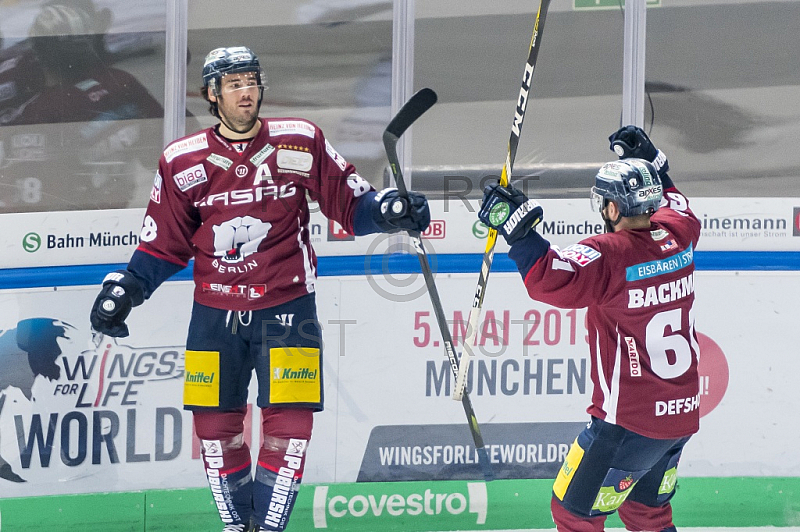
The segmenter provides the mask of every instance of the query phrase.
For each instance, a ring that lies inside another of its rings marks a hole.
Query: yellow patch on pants
[[[185,405],[192,406],[215,407],[219,406],[219,387],[220,375],[219,352],[215,351],[196,351],[186,350],[185,357],[184,394],[183,400]]]
[[[321,396],[320,350],[311,347],[283,347],[270,349],[270,365],[271,371],[269,399],[271,404],[304,403],[320,403]]]
[[[577,468],[582,460],[585,451],[579,445],[576,439],[573,443],[558,474],[554,484],[553,491],[557,498],[562,501]]]

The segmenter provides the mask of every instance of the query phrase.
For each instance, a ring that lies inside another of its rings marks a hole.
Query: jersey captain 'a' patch
[[[561,257],[569,260],[579,265],[579,266],[584,267],[593,261],[599,258],[602,254],[597,250],[582,244],[573,244],[561,250]]]

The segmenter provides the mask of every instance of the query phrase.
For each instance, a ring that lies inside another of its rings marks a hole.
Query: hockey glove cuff
[[[495,184],[490,184],[484,190],[483,202],[478,215],[479,219],[486,225],[495,229],[503,236],[510,245],[526,235],[543,220],[543,209],[537,201],[527,198],[524,193],[511,186],[505,187]]]
[[[142,304],[144,300],[144,294],[141,284],[132,273],[127,270],[118,270],[109,274],[104,278],[102,288],[95,301],[90,313],[90,319],[93,329],[113,337],[127,337],[129,333],[128,327],[124,322],[133,307]]]
[[[409,191],[407,198],[402,198],[396,188],[387,188],[377,193],[373,201],[372,208],[373,220],[385,233],[400,230],[414,231],[421,233],[427,229],[430,223],[430,209],[426,197],[420,193]]]
[[[516,241],[509,251],[508,257],[514,261],[524,281],[530,271],[539,259],[545,256],[550,247],[550,243],[545,239],[536,231],[529,231],[527,235]]]

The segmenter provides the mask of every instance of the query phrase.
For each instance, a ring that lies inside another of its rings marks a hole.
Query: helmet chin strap
[[[618,215],[617,219],[612,221],[611,219],[607,217],[603,211],[601,211],[601,217],[605,224],[605,233],[611,233],[615,232],[614,228],[618,225],[622,218],[621,214]]]

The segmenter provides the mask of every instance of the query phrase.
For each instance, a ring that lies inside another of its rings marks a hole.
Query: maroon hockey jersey
[[[243,311],[275,306],[314,291],[317,259],[311,245],[308,225],[310,217],[307,196],[318,202],[323,214],[339,222],[346,231],[353,233],[352,222],[357,199],[373,188],[335,150],[314,123],[296,118],[262,118],[260,131],[241,154],[211,127],[167,145],[161,158],[143,225],[139,250],[183,266],[194,257],[195,301],[214,308]]]
[[[591,376],[594,388],[589,414],[650,438],[677,438],[695,433],[699,427],[699,392],[698,371],[699,349],[694,328],[694,267],[693,256],[700,234],[700,223],[689,208],[688,201],[674,187],[666,191],[661,207],[651,218],[650,228],[597,235],[561,250],[554,246],[531,269],[524,281],[531,298],[562,308],[587,308],[588,339],[591,359]]]

